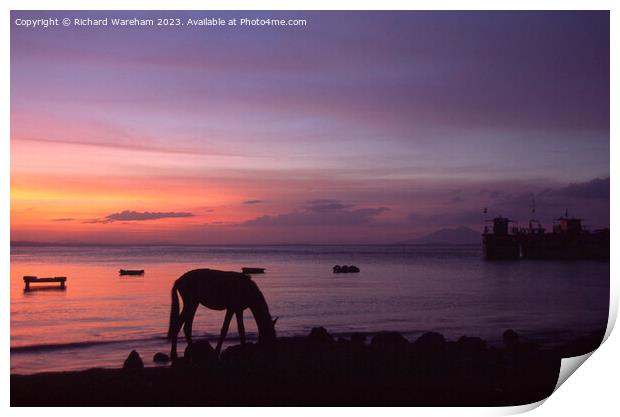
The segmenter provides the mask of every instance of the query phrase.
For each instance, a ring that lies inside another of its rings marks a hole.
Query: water
[[[45,371],[74,370],[95,367],[119,367],[131,349],[137,349],[149,367],[153,353],[169,350],[166,335],[170,305],[170,291],[173,281],[185,272],[195,268],[238,270],[243,266],[265,267],[268,273],[253,277],[264,293],[274,317],[278,316],[277,331],[280,336],[307,334],[312,327],[324,325],[332,334],[345,335],[355,332],[399,331],[412,340],[425,331],[438,331],[453,340],[463,335],[479,336],[496,343],[505,329],[513,328],[524,337],[546,344],[563,343],[605,326],[607,322],[609,301],[609,263],[586,261],[563,262],[545,261],[485,262],[477,246],[278,246],[118,247],[12,247],[11,259],[11,372],[24,374]],[[216,340],[225,314],[200,307],[194,325],[194,335]],[[24,292],[23,275],[68,276],[67,290],[47,289]],[[332,274],[334,264],[357,264],[362,272],[358,274]],[[119,277],[118,268],[147,270],[144,276]],[[256,327],[248,310],[245,321],[249,339],[256,338]],[[234,319],[229,332],[229,342],[234,344],[237,334]]]

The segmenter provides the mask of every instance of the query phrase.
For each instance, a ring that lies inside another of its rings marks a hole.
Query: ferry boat
[[[556,219],[551,232],[547,233],[538,220],[531,219],[527,228],[509,227],[514,221],[502,216],[495,217],[492,221],[493,226],[491,231],[486,225],[482,237],[483,248],[485,258],[490,260],[509,259],[555,259],[560,260],[583,259],[609,259],[610,234],[609,229],[604,229],[589,231],[584,228],[582,223],[583,219],[569,216],[567,211],[564,216]]]

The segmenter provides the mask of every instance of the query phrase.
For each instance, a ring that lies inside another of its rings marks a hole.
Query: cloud
[[[109,223],[119,221],[139,221],[154,220],[166,218],[178,218],[193,217],[194,214],[187,212],[148,212],[150,211],[141,212],[125,210],[121,212],[111,214],[101,219],[92,219],[83,222],[86,223]]]
[[[497,191],[485,194],[496,201],[489,202],[491,206],[503,209],[520,209],[531,210],[533,200],[535,200],[537,209],[546,207],[555,209],[562,207],[562,213],[565,207],[575,205],[585,209],[590,205],[609,205],[610,191],[610,178],[596,178],[591,180],[558,187],[548,187],[540,190],[527,192],[499,192]]]
[[[481,192],[482,199],[481,205],[489,208],[489,218],[499,215],[503,215],[520,222],[526,222],[534,216],[548,227],[552,225],[553,220],[564,214],[568,209],[569,214],[583,218],[587,226],[594,227],[608,227],[610,214],[610,180],[608,176],[603,178],[595,178],[587,181],[571,183],[567,185],[559,185],[536,188],[532,187],[531,191],[526,190],[514,191],[491,191]],[[532,204],[534,200],[536,211],[532,214]]]
[[[494,189],[485,189],[480,191],[477,201],[478,207],[469,207],[458,210],[454,207],[439,210],[430,214],[418,211],[411,212],[408,216],[408,220],[417,226],[450,227],[464,225],[473,226],[482,224],[484,217],[482,213],[483,207],[488,207],[487,220],[501,214],[524,224],[531,219],[533,215],[549,227],[554,219],[564,214],[567,209],[570,215],[583,217],[587,224],[599,227],[608,227],[609,217],[610,178],[595,178],[588,181],[572,183],[567,185],[540,187],[531,186],[531,190],[523,189],[516,191],[509,187],[500,190]],[[451,200],[453,204],[465,202],[455,200],[461,195],[457,195]],[[536,213],[532,214],[532,203],[535,199]]]
[[[427,215],[414,212],[410,213],[408,217],[409,221],[421,226],[434,226],[451,227],[464,225],[481,224],[483,220],[483,214],[482,209],[469,209],[450,212],[438,213]]]
[[[55,218],[57,219],[52,219],[52,221],[57,222],[64,222],[73,221],[76,219],[72,218]]]
[[[337,200],[329,199],[321,199],[319,200],[313,200],[308,203],[307,210],[315,212],[324,212],[328,211],[341,210],[353,207],[353,204],[345,204]]]
[[[354,205],[350,204],[345,204],[336,200],[315,200],[309,202],[307,206],[303,209],[287,213],[276,215],[265,215],[245,222],[243,225],[250,226],[314,226],[337,225],[359,225],[372,223],[380,214],[388,210],[387,208],[383,207],[361,208],[353,209]]]
[[[263,200],[247,200],[243,202],[243,204],[248,205],[259,204],[263,202]]]
[[[610,199],[610,178],[596,178],[587,182],[577,183],[573,183],[563,188],[559,189],[555,194],[572,198],[593,199]]]

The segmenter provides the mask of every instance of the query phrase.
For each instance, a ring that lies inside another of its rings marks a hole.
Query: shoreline
[[[142,367],[143,363],[151,364],[151,358],[141,358],[139,365],[132,361],[134,369],[109,369],[97,368],[81,371],[40,373],[27,375],[11,374],[11,406],[259,406],[331,405],[474,406],[502,406],[526,404],[544,399],[552,393],[558,377],[561,358],[589,353],[600,345],[604,333],[603,329],[556,348],[551,349],[519,340],[519,336],[511,331],[504,332],[504,347],[496,347],[477,337],[462,337],[456,341],[446,341],[440,333],[428,332],[411,343],[396,332],[382,332],[367,340],[363,334],[354,334],[349,339],[332,337],[324,328],[314,328],[308,336],[279,338],[275,345],[267,347],[255,344],[233,345],[223,351],[220,360],[216,360],[211,345],[206,341],[197,341],[188,353],[168,366]]]
[[[158,351],[166,351],[169,341],[165,336],[158,335],[154,336],[127,339],[74,341],[55,343],[45,343],[10,347],[11,360],[15,359],[19,364],[20,358],[32,355],[46,355],[52,363],[57,355],[66,352],[72,352],[85,357],[104,354],[105,359],[100,359],[98,368],[105,369],[116,369],[120,358],[130,350],[136,348],[140,349],[140,353],[145,357],[145,366],[161,367],[162,365],[149,361],[149,356]],[[582,338],[598,332],[591,328],[578,334],[582,336],[577,336],[571,332],[564,330],[559,331],[555,330],[535,332],[519,332],[521,342],[538,345],[541,350],[552,350],[572,345]],[[19,367],[15,371],[11,370],[11,375],[33,375],[43,373],[78,372],[92,369],[91,365],[83,366],[67,364],[64,369],[59,363],[42,369],[23,368]],[[349,339],[356,334],[364,334],[368,341],[379,334],[394,330],[360,332],[350,331],[334,331],[328,330],[334,339]],[[499,348],[503,347],[502,334],[492,336],[477,335],[485,341],[488,347]],[[194,341],[208,342],[215,345],[218,339],[217,335],[205,333],[201,335],[194,335]],[[397,331],[411,343],[427,331]],[[234,333],[229,335],[224,343],[224,349],[240,343],[238,335]],[[443,334],[446,340],[456,342],[459,337],[452,332],[445,332],[438,330],[436,332]],[[284,339],[297,337],[305,331],[292,332],[284,332],[280,337]],[[246,333],[247,341],[256,343],[257,339],[257,332]],[[183,336],[180,341],[181,349],[186,347]],[[110,351],[117,352],[115,359],[111,359]],[[83,357],[79,362],[85,362]],[[105,349],[102,351],[96,349]]]

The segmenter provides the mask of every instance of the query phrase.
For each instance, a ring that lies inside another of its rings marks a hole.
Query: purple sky
[[[547,224],[567,208],[594,228],[609,224],[609,12],[33,12],[12,12],[12,19],[55,16],[126,17],[275,17],[308,19],[307,27],[185,28],[87,28],[11,29],[12,238],[19,240],[119,240],[218,243],[326,242],[388,242],[406,240],[439,228],[466,225],[480,229],[482,207],[526,222],[532,195],[536,195],[540,220]]]

